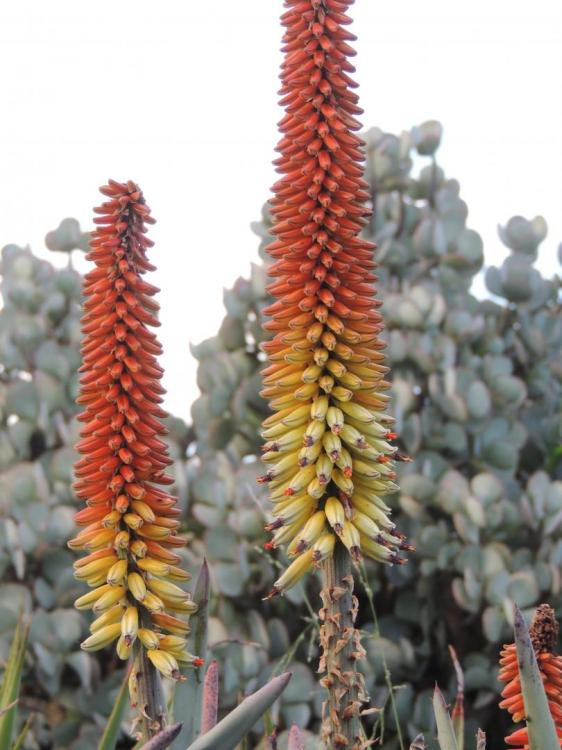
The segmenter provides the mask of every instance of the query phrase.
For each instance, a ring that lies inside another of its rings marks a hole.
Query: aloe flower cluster
[[[562,657],[556,654],[558,640],[559,628],[554,610],[547,604],[542,604],[536,610],[529,633],[536,656],[539,671],[542,678],[550,712],[562,747]],[[499,706],[508,711],[516,723],[526,720],[526,715],[516,648],[515,644],[508,644],[503,647],[500,657],[500,667],[499,680],[506,684],[501,694],[503,699]],[[527,725],[516,730],[505,738],[506,744],[519,750],[529,750],[529,736]]]
[[[361,112],[350,75],[354,70],[347,58],[354,53],[348,42],[356,38],[345,29],[350,20],[345,14],[350,2],[346,0],[288,0],[282,21],[286,29],[283,51],[281,103],[286,113],[280,124],[281,137],[275,166],[283,177],[275,184],[272,205],[274,241],[267,248],[274,261],[268,272],[276,279],[268,288],[276,300],[265,312],[272,318],[264,326],[274,337],[263,345],[270,363],[263,372],[264,394],[274,413],[264,421],[264,459],[269,468],[260,481],[269,485],[274,519],[267,527],[273,534],[270,546],[288,545],[288,555],[296,559],[274,585],[271,595],[290,587],[309,569],[331,556],[339,539],[356,562],[364,555],[384,563],[404,563],[399,551],[408,547],[390,519],[384,495],[397,489],[393,461],[401,458],[393,445],[392,418],[384,413],[389,399],[381,333],[383,321],[375,295],[374,245],[358,236],[370,212],[368,186],[362,177],[363,143],[355,132],[361,127],[355,116]]]
[[[74,517],[81,530],[69,543],[70,548],[88,553],[75,563],[75,577],[92,588],[75,602],[78,609],[92,609],[96,617],[81,648],[94,651],[115,641],[119,658],[128,660],[135,641],[141,644],[154,666],[165,676],[180,679],[179,663],[201,663],[186,651],[187,620],[196,607],[178,583],[188,580],[190,575],[178,566],[181,558],[173,549],[184,545],[184,539],[176,533],[179,523],[175,499],[162,488],[174,481],[164,473],[171,461],[163,437],[166,431],[161,420],[167,415],[160,407],[162,388],[160,381],[163,372],[156,360],[162,349],[150,327],[156,326],[158,305],[152,298],[158,290],[141,277],[152,269],[145,252],[153,244],[146,236],[146,225],[155,222],[137,184],[111,181],[100,190],[109,199],[98,208],[88,258],[96,265],[85,277],[81,376],[79,402],[84,408],[79,418],[83,425],[77,449],[82,456],[75,466],[75,492],[87,505]]]

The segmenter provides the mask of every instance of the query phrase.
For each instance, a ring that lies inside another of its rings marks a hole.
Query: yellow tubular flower
[[[115,623],[98,629],[81,644],[81,648],[86,651],[95,651],[105,647],[119,637],[121,631],[121,627],[119,623]]]
[[[313,553],[312,558],[315,565],[317,565],[327,558],[331,557],[336,543],[336,535],[329,533],[322,535],[315,543],[312,548]]]
[[[185,680],[185,678],[181,676],[178,663],[175,657],[166,651],[157,649],[151,649],[147,651],[147,656],[152,663],[164,676],[178,680]]]
[[[118,603],[124,602],[126,593],[126,588],[122,586],[110,586],[109,590],[104,592],[95,602],[92,608],[94,612],[99,614],[111,608]]]
[[[182,651],[186,646],[186,639],[178,636],[168,635],[169,636],[164,636],[159,639],[159,644],[158,648],[168,651],[173,652],[178,651]]]
[[[306,551],[294,560],[285,571],[275,582],[271,591],[266,598],[270,598],[275,595],[290,588],[300,580],[308,570],[312,569],[313,565],[313,549]]]
[[[324,530],[326,523],[326,515],[324,511],[318,511],[312,515],[304,525],[300,534],[296,536],[288,547],[288,553],[290,557],[300,554],[310,547],[318,538]]]
[[[108,584],[99,587],[85,594],[75,601],[75,607],[80,610],[92,609],[97,601],[99,599],[107,592],[112,590],[112,587]]]
[[[95,650],[115,641],[119,658],[128,660],[132,650],[144,648],[157,654],[153,662],[166,676],[180,677],[176,666],[158,656],[160,637],[184,635],[190,630],[187,621],[196,608],[185,593],[171,581],[184,582],[191,576],[180,568],[181,558],[174,550],[185,542],[177,533],[179,511],[172,496],[163,487],[174,482],[165,472],[171,463],[164,437],[161,376],[163,371],[156,360],[162,349],[151,328],[158,325],[157,315],[158,305],[153,298],[158,289],[144,280],[144,274],[152,268],[147,259],[147,249],[153,245],[145,235],[146,225],[154,223],[142,193],[135,183],[110,182],[100,190],[107,199],[97,212],[88,258],[95,265],[85,277],[79,403],[83,409],[79,417],[82,427],[77,447],[80,457],[74,468],[76,494],[86,505],[74,516],[79,532],[68,543],[69,548],[90,553],[74,563],[74,576],[92,588],[74,603],[78,609],[92,609],[97,616],[90,626],[91,635],[81,645],[86,651]],[[130,690],[133,703],[137,703],[136,677],[131,677]],[[286,393],[281,386],[277,395],[282,398]],[[300,377],[299,364],[292,375]]]
[[[174,651],[173,654],[178,662],[184,664],[194,667],[198,667],[204,664],[204,660],[200,658],[195,656],[186,650],[184,649],[178,651]]]
[[[158,648],[159,644],[159,640],[158,635],[155,631],[148,629],[142,628],[138,630],[138,636],[145,648],[153,650]]]
[[[127,560],[123,559],[114,563],[108,571],[106,579],[108,584],[116,586],[122,583],[127,573]]]
[[[404,562],[398,550],[408,548],[388,517],[388,509],[379,498],[396,490],[394,460],[406,460],[393,445],[392,418],[385,413],[389,400],[381,334],[383,323],[376,295],[372,244],[359,237],[370,213],[368,185],[362,178],[363,144],[354,131],[358,130],[356,98],[347,79],[336,74],[349,50],[341,24],[343,16],[324,3],[291,3],[284,16],[286,56],[282,66],[282,102],[287,111],[280,125],[282,135],[275,165],[281,177],[274,187],[272,206],[274,240],[267,249],[273,260],[268,272],[274,279],[267,289],[275,300],[264,312],[271,318],[263,326],[274,337],[262,345],[270,362],[263,372],[263,394],[274,413],[263,423],[264,457],[268,471],[258,481],[269,486],[276,519],[265,527],[275,535],[267,547],[288,544],[289,556],[299,555],[273,588],[272,595],[292,585],[304,571],[332,554],[335,544],[344,543],[355,562],[364,554],[396,565]],[[328,524],[310,537],[310,520],[323,512]],[[285,505],[282,498],[294,499],[295,504]]]
[[[94,633],[101,628],[114,623],[120,623],[122,617],[125,611],[124,607],[120,605],[116,605],[95,619],[90,625],[90,632]]]
[[[138,632],[138,610],[136,606],[129,606],[126,610],[120,622],[121,630],[121,636],[123,637],[125,645],[128,647],[133,643],[137,636]]]
[[[166,630],[170,633],[183,636],[189,633],[190,629],[188,624],[184,621],[171,615],[164,613],[156,613],[152,615],[152,620],[156,626]]]
[[[118,639],[116,647],[116,652],[120,659],[124,660],[128,660],[131,655],[132,651],[132,647],[131,642],[129,642],[122,634]]]

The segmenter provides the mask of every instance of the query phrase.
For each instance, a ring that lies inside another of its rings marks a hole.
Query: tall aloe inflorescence
[[[173,581],[186,582],[190,575],[177,566],[181,557],[172,549],[184,545],[184,539],[176,534],[179,523],[175,499],[159,486],[174,482],[164,471],[171,462],[166,444],[160,439],[166,432],[161,420],[166,415],[159,405],[163,389],[159,382],[163,372],[155,360],[162,348],[148,327],[158,325],[155,315],[159,305],[151,298],[158,290],[142,279],[142,275],[153,268],[146,259],[146,249],[153,244],[145,235],[145,225],[155,223],[136,183],[111,182],[100,190],[109,199],[98,209],[88,257],[96,266],[85,276],[81,379],[78,403],[85,407],[79,418],[84,424],[77,448],[81,456],[75,467],[75,492],[88,506],[76,514],[77,525],[85,527],[69,543],[70,548],[84,550],[89,554],[75,563],[75,576],[93,589],[76,601],[78,609],[92,609],[97,616],[90,628],[92,634],[81,646],[86,650],[96,650],[116,640],[118,657],[128,660],[136,641],[139,655],[130,681],[133,703],[137,698],[137,689],[144,692],[139,699],[144,712],[148,701],[145,676],[155,666],[164,676],[181,679],[178,662],[199,663],[185,649],[188,616],[196,609],[186,592]],[[143,675],[143,685],[137,685],[137,675]]]
[[[275,413],[264,421],[264,460],[270,467],[260,481],[270,487],[274,519],[267,528],[274,533],[270,546],[288,544],[288,554],[295,559],[274,585],[271,596],[291,586],[308,570],[321,564],[324,571],[322,633],[324,684],[330,689],[323,735],[332,746],[357,747],[361,744],[359,715],[363,694],[361,678],[353,663],[362,653],[354,623],[356,609],[350,560],[359,561],[362,555],[387,563],[403,563],[399,550],[408,548],[390,520],[383,495],[396,489],[393,460],[400,458],[392,444],[391,418],[384,413],[388,400],[381,332],[383,321],[375,298],[373,244],[358,237],[369,213],[367,185],[362,178],[363,144],[355,132],[360,126],[354,116],[360,112],[349,73],[355,71],[347,59],[353,52],[347,42],[355,37],[346,31],[348,0],[286,0],[281,96],[286,113],[279,126],[283,136],[277,148],[281,155],[275,164],[282,177],[275,185],[272,205],[274,242],[267,248],[274,261],[268,272],[277,279],[268,289],[277,300],[264,312],[273,318],[264,325],[275,336],[263,345],[271,364],[263,371],[264,391]]]
[[[547,604],[541,604],[536,611],[529,632],[530,638],[536,657],[539,672],[541,676],[549,708],[561,746],[562,748],[562,657],[556,654],[559,630],[554,610]],[[502,693],[502,700],[500,707],[508,710],[515,722],[531,720],[527,715],[522,686],[518,656],[515,644],[507,644],[501,651],[499,680],[507,684]],[[506,743],[521,750],[527,750],[530,744],[528,727],[524,726],[505,738]]]

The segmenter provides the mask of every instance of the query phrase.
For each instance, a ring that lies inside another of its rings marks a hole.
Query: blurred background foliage
[[[406,738],[434,733],[431,699],[434,683],[454,685],[447,644],[454,644],[465,671],[468,706],[467,734],[473,735],[477,724],[487,731],[491,747],[499,746],[507,721],[497,708],[497,658],[500,645],[510,638],[511,601],[526,609],[548,600],[562,616],[562,324],[559,277],[544,278],[534,264],[548,229],[543,218],[512,217],[498,232],[508,257],[485,271],[486,293],[478,299],[471,290],[485,260],[481,237],[466,225],[468,211],[457,180],[447,177],[437,158],[442,128],[432,120],[399,135],[368,130],[366,173],[375,210],[365,236],[378,242],[379,296],[383,299],[394,396],[392,408],[403,448],[414,460],[401,468],[401,490],[393,500],[395,522],[418,546],[407,567],[391,569],[369,564],[367,572],[377,617],[375,622],[367,589],[359,583],[360,622],[368,655],[364,667],[373,705],[387,710],[372,717],[386,750],[398,748],[382,655],[391,673],[397,712]],[[71,266],[58,270],[26,249],[10,245],[3,249],[1,265],[3,306],[0,321],[0,658],[4,660],[21,607],[33,616],[18,720],[35,713],[25,748],[93,749],[119,687],[121,669],[111,653],[89,655],[78,649],[87,621],[71,605],[80,588],[71,575],[73,555],[64,546],[73,529],[72,469],[77,428],[74,402],[79,362],[80,275]],[[193,347],[201,394],[192,407],[192,426],[170,417],[168,425],[176,485],[190,541],[184,557],[193,572],[206,554],[210,565],[213,589],[208,638],[212,656],[220,661],[224,710],[289,665],[295,674],[271,718],[286,727],[292,722],[316,730],[323,700],[315,679],[318,585],[314,577],[282,598],[262,602],[276,575],[276,556],[263,551],[267,498],[254,481],[259,472],[259,426],[268,409],[259,395],[263,309],[268,304],[266,247],[270,222],[267,207],[253,229],[260,239],[260,260],[223,295],[226,313],[217,335]],[[88,244],[76,221],[67,219],[45,239],[50,250],[70,253]],[[490,262],[498,247],[487,250]]]

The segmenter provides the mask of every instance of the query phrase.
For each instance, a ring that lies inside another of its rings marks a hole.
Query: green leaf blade
[[[560,743],[558,739],[553,719],[549,709],[548,703],[533,647],[526,624],[519,608],[515,604],[514,609],[514,625],[515,641],[528,730],[530,750],[560,750]]]
[[[121,724],[128,704],[129,695],[128,686],[128,679],[129,673],[127,672],[124,677],[115,702],[104,731],[98,746],[98,750],[114,750],[119,737]]]
[[[21,616],[15,630],[7,662],[0,694],[0,748],[7,748],[11,747],[16,719],[17,703],[19,695],[24,661],[29,631],[29,624]]]
[[[173,699],[173,721],[182,722],[182,728],[179,734],[171,746],[171,750],[182,750],[193,742],[200,732],[204,684],[204,669],[196,669],[189,674],[185,682],[176,683]],[[196,580],[193,592],[193,600],[198,606],[198,611],[190,617],[191,629],[186,648],[190,652],[207,661],[207,639],[208,607],[210,587],[209,569],[206,560],[204,560]]]
[[[452,721],[458,748],[458,750],[464,750],[465,721],[464,708],[464,674],[456,653],[456,651],[452,645],[449,645],[449,650],[455,671],[457,682],[457,692],[452,713]]]
[[[233,750],[236,746],[248,733],[265,712],[283,692],[291,677],[291,673],[287,672],[274,678],[263,687],[243,700],[239,705],[206,734],[201,736],[190,746],[188,750]]]
[[[437,727],[438,739],[441,750],[458,750],[458,746],[453,725],[443,695],[436,684],[433,699],[433,705]]]

